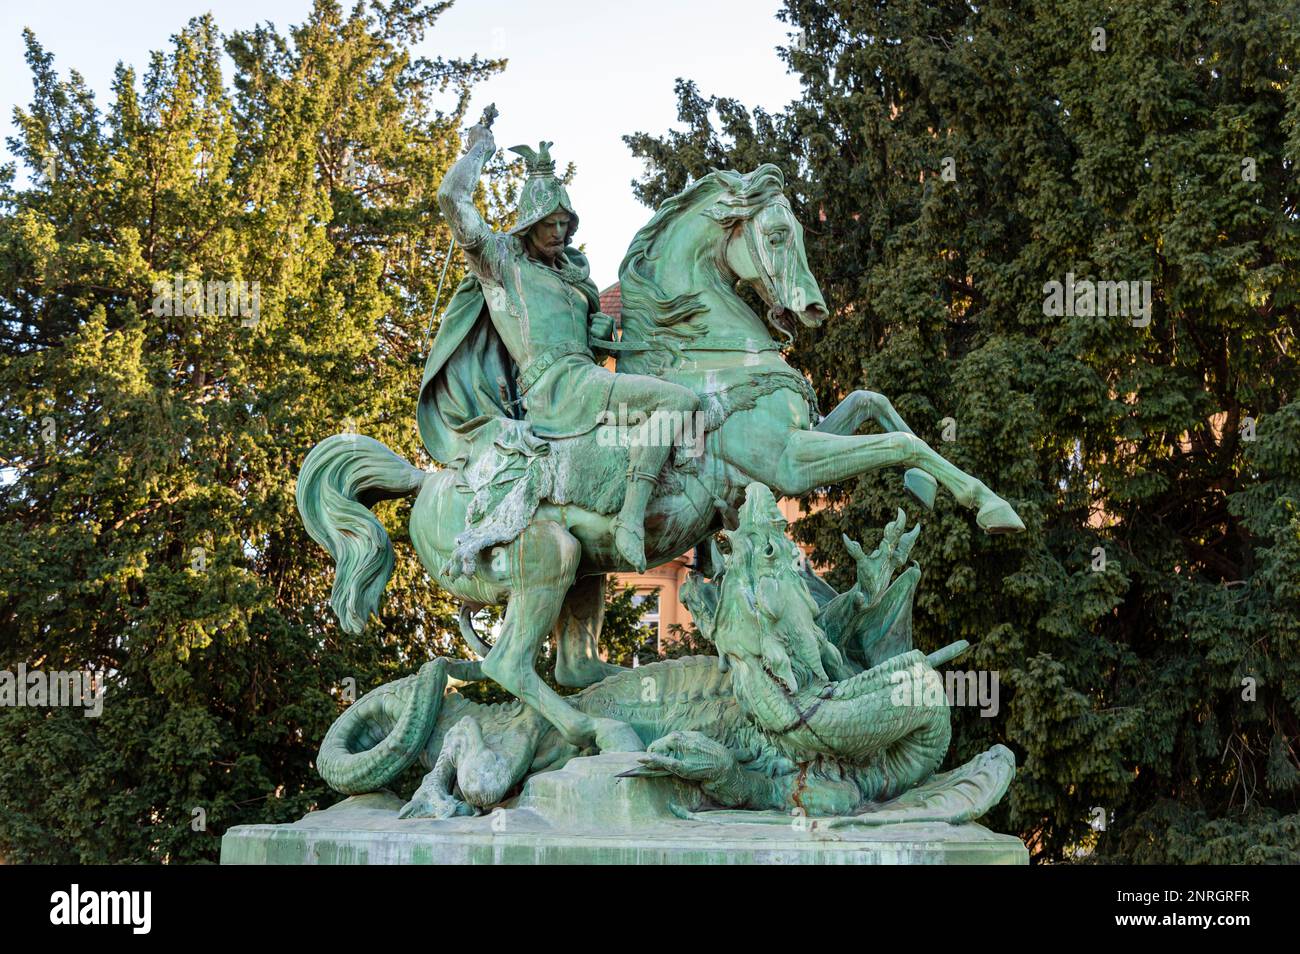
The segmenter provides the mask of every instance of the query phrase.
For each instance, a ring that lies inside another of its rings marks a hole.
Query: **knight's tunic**
[[[493,326],[518,365],[517,387],[535,435],[545,438],[563,438],[589,433],[599,422],[609,400],[615,374],[597,365],[587,343],[591,318],[599,309],[585,260],[563,255],[556,269],[529,258],[518,236],[489,233],[478,248],[466,248],[467,257],[481,284]]]
[[[599,313],[599,298],[585,257],[572,247],[565,248],[555,268],[532,260],[525,252],[522,237],[530,226],[558,207],[571,214],[570,236],[577,221],[562,185],[550,174],[530,178],[524,191],[519,224],[507,235],[495,231],[484,221],[472,202],[473,187],[491,150],[483,141],[472,147],[445,178],[438,199],[473,274],[461,284],[445,312],[425,366],[418,412],[421,437],[433,458],[449,466],[474,456],[473,444],[482,439],[533,454],[546,452],[542,438],[572,437],[590,432],[601,421],[616,377],[596,363],[588,344],[591,319]]]

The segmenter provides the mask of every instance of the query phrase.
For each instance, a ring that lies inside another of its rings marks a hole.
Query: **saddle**
[[[457,538],[456,548],[444,572],[473,574],[481,550],[511,542],[528,527],[542,502],[577,506],[599,514],[612,515],[622,509],[628,463],[627,432],[619,428],[613,441],[600,436],[608,425],[578,437],[549,440],[536,436],[528,419],[493,417],[475,429],[468,439],[468,452],[456,468],[455,490],[474,496],[467,510],[467,527]],[[780,389],[794,390],[809,402],[811,423],[817,423],[816,398],[806,378],[794,372],[772,371],[701,394],[702,427],[705,435],[719,428],[732,413],[753,408],[760,397]],[[698,461],[677,446],[661,474],[653,495],[682,493],[685,481],[698,472]]]

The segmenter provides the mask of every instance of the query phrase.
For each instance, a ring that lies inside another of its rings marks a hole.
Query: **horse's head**
[[[649,222],[637,233],[620,268],[625,340],[643,340],[657,337],[655,329],[684,324],[711,311],[708,296],[716,291],[732,299],[737,282],[753,283],[768,306],[768,322],[787,338],[791,338],[795,319],[811,327],[822,323],[828,307],[807,264],[802,231],[784,194],[785,179],[777,165],[765,164],[747,174],[715,169],[663,203]],[[711,314],[707,324],[717,331],[717,316]]]
[[[784,179],[778,167],[766,163],[747,175],[721,173],[730,188],[706,213],[723,227],[726,233],[723,261],[736,280],[752,283],[767,304],[769,322],[788,336],[793,329],[791,318],[811,327],[821,324],[827,314],[827,306],[807,263],[802,229],[783,193]]]

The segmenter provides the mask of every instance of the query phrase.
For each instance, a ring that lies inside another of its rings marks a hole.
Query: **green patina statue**
[[[858,583],[841,595],[800,567],[799,550],[785,537],[786,524],[768,488],[751,484],[735,530],[722,532],[728,550],[724,570],[710,581],[694,574],[685,596],[701,630],[713,640],[719,653],[656,663],[609,677],[573,697],[577,710],[627,723],[649,747],[640,767],[625,775],[673,775],[698,785],[701,800],[693,807],[737,808],[855,819],[858,824],[929,821],[957,823],[980,816],[1001,798],[1014,773],[1014,758],[1000,745],[952,772],[934,776],[950,741],[949,713],[942,680],[934,667],[964,651],[964,642],[927,657],[911,647],[910,613],[919,571],[915,566],[892,578],[906,563],[920,525],[904,535],[902,512],[871,556],[847,540],[858,565]],[[418,758],[430,771],[400,817],[448,817],[479,812],[499,803],[528,774],[557,767],[582,753],[532,709],[519,703],[483,706],[446,690],[449,676],[464,672],[465,662],[437,658],[416,674],[373,690],[348,709],[324,739],[317,767],[333,789],[351,794],[379,791]]]
[[[433,769],[409,811],[439,814],[492,803],[528,772],[586,751],[637,752],[651,745],[644,769],[696,778],[720,805],[781,807],[816,762],[816,804],[834,813],[897,795],[931,775],[948,743],[946,707],[922,706],[896,712],[881,701],[882,684],[896,671],[931,680],[929,664],[916,652],[881,653],[910,622],[910,581],[884,591],[877,575],[858,593],[830,599],[820,580],[800,591],[788,573],[792,553],[770,514],[771,491],[789,496],[885,467],[905,466],[904,488],[927,509],[941,483],[991,533],[1024,529],[1011,506],[916,437],[882,395],[856,390],[823,418],[807,380],[785,363],[769,328],[789,339],[793,320],[816,326],[827,314],[777,167],[711,172],[662,205],[635,237],[621,265],[622,336],[614,341],[582,256],[568,244],[579,221],[547,151],[517,147],[529,166],[517,226],[506,235],[492,231],[473,208],[472,191],[493,145],[486,121],[469,132],[467,152],[443,182],[438,199],[472,268],[447,308],[426,366],[417,412],[421,438],[441,469],[425,472],[360,434],[335,435],[311,450],[298,477],[297,502],[308,531],[337,561],[332,604],[345,630],[359,633],[377,607],[395,561],[391,542],[369,509],[377,500],[416,494],[409,534],[421,562],[438,583],[463,601],[462,632],[481,662],[436,660],[411,679],[377,690],[342,717],[322,750],[321,772],[340,791],[370,791],[423,755]],[[606,574],[664,563],[695,547],[706,557],[687,597],[703,632],[712,633],[720,656],[646,666],[633,675],[598,656]],[[447,679],[493,679],[522,703],[485,711],[442,691]],[[707,541],[726,526],[745,540],[764,538],[764,557],[720,572]],[[587,691],[566,699],[548,687],[533,668],[542,642],[555,639],[557,682]],[[473,612],[508,599],[503,625],[491,648],[472,630]],[[639,681],[653,671],[666,688],[658,703],[637,702]],[[766,322],[735,291],[739,282],[754,285],[767,307]],[[864,599],[878,613],[899,613],[892,624],[858,619]],[[980,775],[1001,779],[1002,749],[985,760]],[[600,351],[617,355],[617,374],[596,364]],[[749,530],[737,528],[738,510],[748,494]],[[886,433],[857,435],[868,420]]]

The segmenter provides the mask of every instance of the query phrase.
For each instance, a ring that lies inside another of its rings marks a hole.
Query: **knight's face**
[[[571,219],[567,213],[561,210],[557,210],[532,226],[527,234],[528,244],[535,257],[554,262],[564,250]]]

